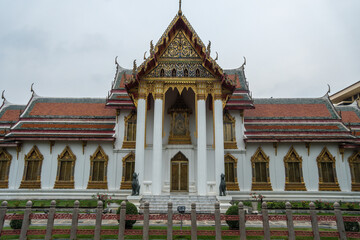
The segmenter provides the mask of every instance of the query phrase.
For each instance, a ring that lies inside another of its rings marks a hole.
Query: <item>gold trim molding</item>
[[[272,191],[272,188],[270,178],[269,163],[270,159],[269,158],[264,152],[261,147],[258,147],[257,151],[255,153],[251,158],[252,168],[252,191],[262,190],[271,191]],[[260,162],[266,163],[266,174],[267,182],[256,182],[255,169],[255,163],[257,163]]]
[[[324,147],[322,151],[317,158],[318,169],[319,175],[319,191],[341,191],[340,188],[337,178],[336,172],[335,157],[331,154],[327,148],[328,147]],[[334,182],[324,182],[324,177],[322,173],[321,163],[332,163],[332,173],[334,178]]]
[[[54,189],[74,189],[74,169],[76,160],[76,156],[74,154],[71,150],[69,146],[66,146],[60,155],[58,155],[58,164],[56,180],[54,185]],[[64,162],[71,162],[71,167],[70,180],[67,181],[63,180],[59,180],[61,173],[61,164]]]
[[[87,189],[106,189],[108,188],[107,181],[107,173],[108,157],[105,153],[101,146],[98,146],[98,147],[92,156],[90,156],[90,161],[91,161],[89,181],[88,184]],[[97,161],[103,161],[104,163],[104,180],[102,181],[94,181],[92,180],[93,176],[92,177],[94,166],[94,162],[96,162]]]
[[[31,150],[30,150],[28,154],[26,154],[24,158],[25,162],[23,177],[19,188],[22,189],[41,189],[41,181],[42,163],[44,158],[43,156],[36,145],[35,144]],[[26,180],[27,174],[27,170],[29,161],[39,161],[38,170],[37,168],[36,175],[36,179],[34,180]]]
[[[285,191],[306,191],[306,188],[303,177],[302,164],[302,157],[298,155],[298,154],[294,147],[292,145],[288,152],[284,158],[285,172]],[[290,172],[289,163],[298,163],[298,169],[300,178],[300,182],[290,182],[289,180]]]
[[[126,169],[126,162],[133,162],[135,163],[135,154],[132,152],[131,152],[125,156],[122,160],[122,176],[120,189],[132,189],[132,180],[128,181],[125,181]],[[135,164],[134,165],[135,168]],[[132,174],[131,175],[132,177]]]
[[[238,182],[237,173],[237,169],[238,159],[234,157],[234,156],[229,153],[227,153],[224,158],[224,163],[226,164],[227,162],[235,164],[234,165],[234,170],[233,168],[234,174],[234,182],[226,182],[226,189],[229,191],[238,191],[240,190]]]
[[[351,191],[360,191],[360,182],[358,181],[356,181],[356,174],[355,167],[360,168],[360,153],[359,151],[355,151],[348,159],[351,175],[351,187],[352,187]]]
[[[0,170],[1,171],[5,171],[3,177],[4,175],[4,180],[0,180],[0,188],[8,188],[8,180],[10,167],[12,159],[12,155],[8,153],[6,149],[1,148],[0,151],[0,160],[1,162],[5,162],[5,168]]]

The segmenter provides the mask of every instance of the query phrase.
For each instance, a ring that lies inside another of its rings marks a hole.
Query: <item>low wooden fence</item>
[[[139,215],[126,215],[126,205],[123,201],[120,208],[120,214],[103,214],[103,203],[99,201],[95,213],[80,213],[79,208],[79,201],[75,201],[74,207],[71,213],[56,213],[56,202],[52,201],[48,213],[32,213],[32,202],[28,200],[24,214],[11,214],[7,213],[7,201],[1,203],[0,213],[0,236],[15,235],[19,235],[19,239],[26,239],[28,235],[44,235],[46,239],[52,239],[52,235],[70,235],[70,239],[76,239],[76,235],[93,235],[94,240],[101,239],[101,235],[117,235],[119,239],[123,239],[127,235],[142,235],[144,239],[149,239],[149,235],[160,235],[167,236],[167,239],[172,240],[174,235],[191,236],[191,239],[197,239],[198,236],[215,236],[215,239],[220,240],[222,236],[232,236],[236,239],[246,239],[247,236],[262,236],[266,239],[270,239],[270,236],[287,236],[291,240],[298,236],[313,237],[313,239],[320,239],[320,237],[337,237],[340,239],[347,239],[347,237],[360,238],[360,233],[356,232],[345,232],[344,221],[349,222],[360,222],[360,217],[350,216],[343,216],[338,203],[334,203],[334,215],[326,216],[317,215],[314,203],[310,203],[310,215],[293,215],[293,211],[290,203],[286,203],[286,215],[269,215],[266,202],[262,204],[261,214],[257,215],[251,215],[245,214],[244,205],[240,202],[238,205],[238,215],[226,215],[220,214],[219,202],[215,204],[215,212],[212,214],[200,214],[196,212],[196,206],[194,202],[191,206],[191,212],[188,214],[180,214],[174,213],[172,203],[168,203],[168,214],[149,214],[149,203],[145,203],[143,214]],[[3,230],[4,220],[23,219],[21,230]],[[173,220],[187,220],[191,222],[191,226],[190,230],[173,230]],[[29,229],[29,219],[42,219],[47,220],[46,229]],[[95,229],[78,229],[78,219],[90,219],[95,220]],[[239,221],[239,230],[221,230],[221,223],[226,220],[235,221]],[[294,221],[304,221],[311,222],[312,231],[303,231],[295,230],[294,225]],[[318,222],[336,222],[337,231],[319,231]],[[55,219],[67,219],[72,221],[70,229],[53,228]],[[136,220],[143,221],[142,229],[125,229],[125,220]],[[263,225],[263,230],[246,230],[245,225],[246,221],[261,221]],[[287,221],[287,230],[270,230],[270,221]],[[202,221],[214,221],[215,225],[214,230],[199,230],[197,224]],[[163,220],[167,225],[166,229],[150,229],[150,220]],[[101,229],[103,220],[118,220],[117,229]]]

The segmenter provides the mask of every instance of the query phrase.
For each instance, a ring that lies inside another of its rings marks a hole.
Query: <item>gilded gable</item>
[[[182,31],[179,31],[178,33],[161,56],[161,58],[196,58],[200,59],[200,57],[195,50],[188,40],[185,35]]]

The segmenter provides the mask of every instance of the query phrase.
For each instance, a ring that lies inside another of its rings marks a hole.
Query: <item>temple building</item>
[[[32,97],[26,105],[15,105],[8,102],[3,93],[3,103],[0,109],[0,199],[27,198],[88,198],[96,192],[106,192],[122,199],[130,196],[133,172],[137,173],[140,186],[140,196],[160,196],[175,195],[198,196],[219,196],[220,177],[224,172],[228,195],[232,200],[248,199],[251,192],[262,193],[268,199],[312,200],[316,199],[353,201],[360,200],[360,153],[359,149],[360,123],[360,110],[356,103],[345,106],[340,105],[334,106],[327,94],[318,98],[258,99],[251,96],[245,73],[246,61],[237,69],[224,70],[211,55],[211,46],[203,43],[180,9],[157,43],[150,43],[150,54],[139,67],[134,60],[133,69],[124,69],[116,61],[116,74],[108,96],[101,99],[93,98],[55,98],[38,96],[33,89]]]

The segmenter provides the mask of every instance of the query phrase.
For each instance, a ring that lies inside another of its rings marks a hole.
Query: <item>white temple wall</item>
[[[248,143],[244,162],[239,161],[241,159],[241,155],[233,154],[238,159],[238,179],[241,190],[251,191],[252,175],[251,158],[254,154],[259,146],[261,146],[266,155],[270,158],[269,168],[270,174],[270,180],[272,185],[273,191],[284,191],[285,185],[285,173],[284,158],[292,145],[303,160],[302,167],[304,180],[307,191],[318,191],[319,187],[319,178],[317,161],[315,161],[325,146],[326,146],[331,154],[335,157],[336,173],[339,184],[342,192],[346,192],[351,191],[351,177],[349,165],[347,159],[353,152],[350,150],[345,151],[344,160],[339,152],[338,145],[329,143],[310,143],[310,153],[308,157],[308,150],[303,143],[278,143],[277,156],[275,153],[275,149],[272,143],[258,144],[252,143]]]
[[[235,133],[237,145],[238,149],[243,150],[245,149],[245,144],[243,139],[244,135],[244,126],[243,119],[240,114],[240,111],[238,110],[229,110],[230,115],[235,118]]]
[[[343,173],[345,183],[341,186],[343,186],[343,188],[340,188],[344,191],[351,191],[351,172],[349,162],[348,160],[351,155],[353,154],[354,150],[351,149],[345,150],[344,155],[344,159],[342,160],[340,156],[341,162],[344,164],[340,164],[343,166],[342,171],[342,175]]]
[[[207,148],[207,184],[208,188],[207,191],[209,195],[214,195],[218,193],[218,187],[220,186],[216,186],[215,165],[215,151],[213,147],[208,145]]]
[[[115,149],[121,149],[124,140],[125,128],[125,118],[130,114],[131,110],[121,110],[119,115],[117,118],[117,123],[115,126],[115,135],[116,139],[115,144]]]
[[[20,152],[19,155],[19,159],[17,159],[17,157],[16,148],[7,148],[7,152],[12,156],[12,158],[9,171],[9,179],[8,177],[9,183],[9,189],[16,189],[16,184],[17,172],[19,168],[19,160],[21,156]]]
[[[152,145],[151,147],[147,147],[145,150],[144,170],[144,173],[139,173],[144,175],[144,185],[145,183],[144,189],[144,193],[148,193],[151,191],[152,177],[153,156],[152,151]],[[159,171],[161,170],[160,168]]]

